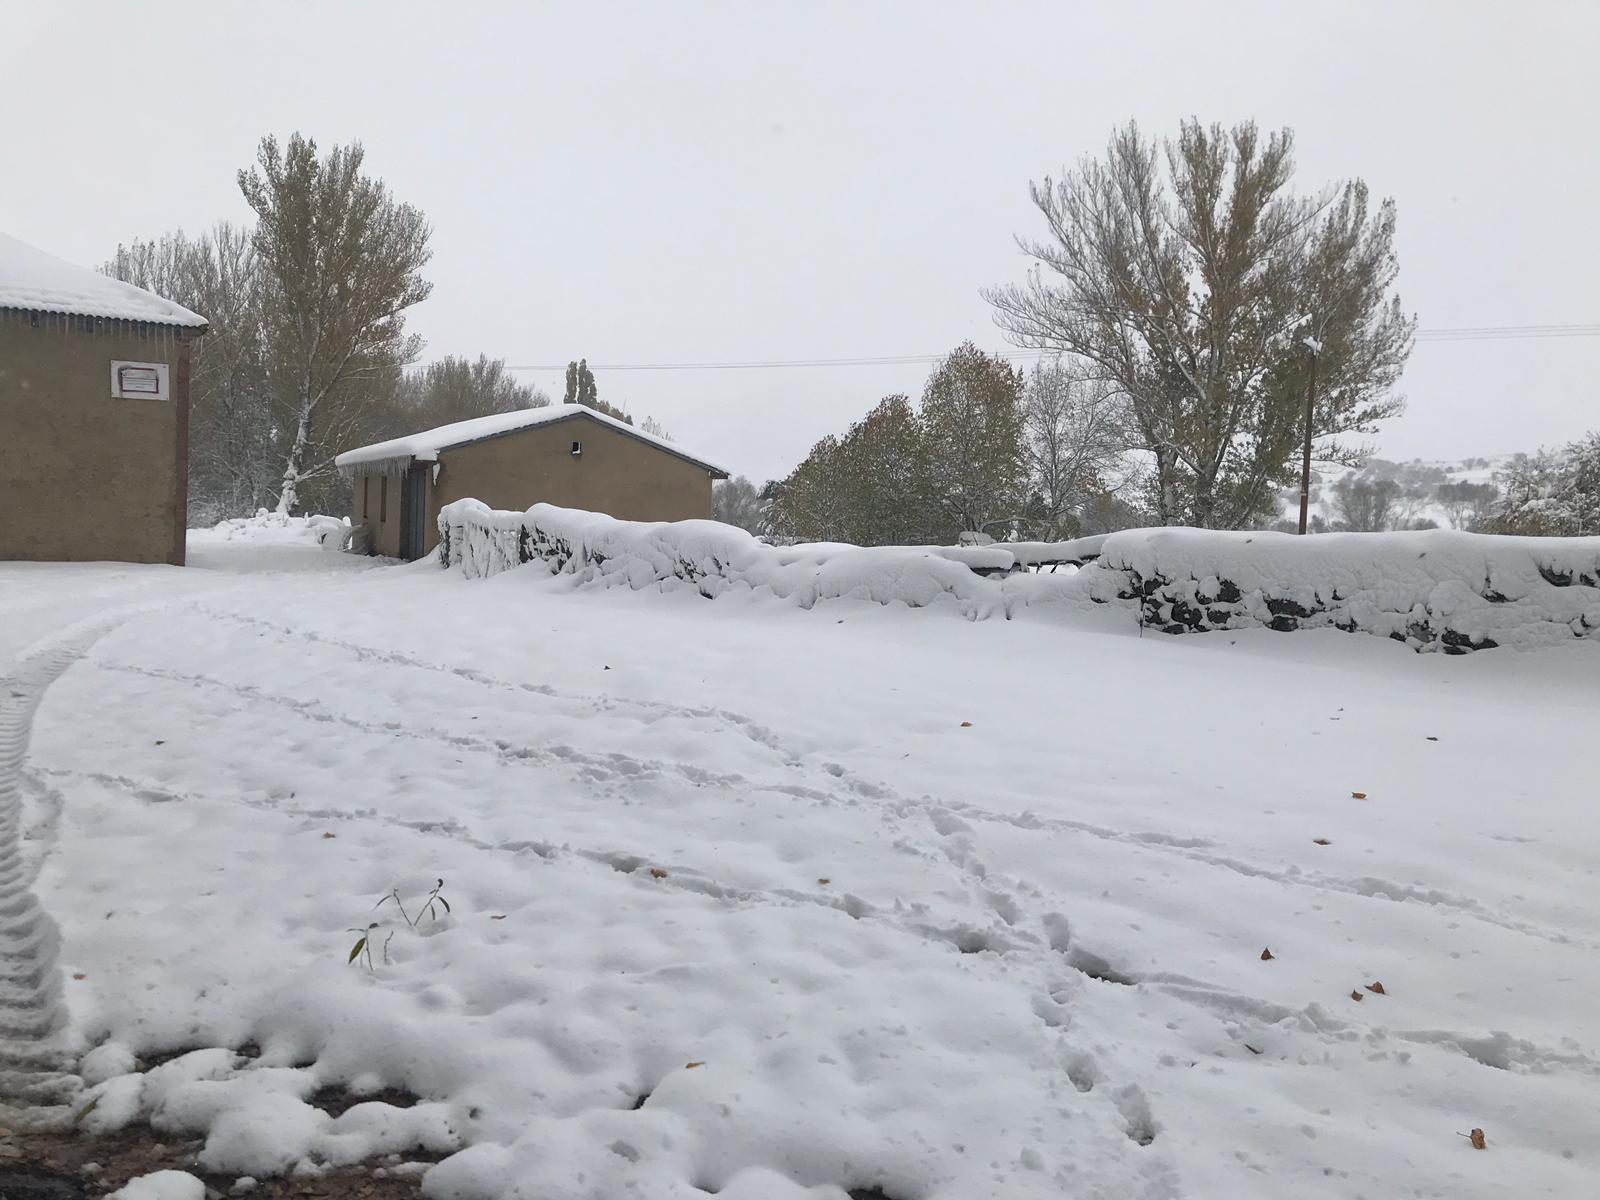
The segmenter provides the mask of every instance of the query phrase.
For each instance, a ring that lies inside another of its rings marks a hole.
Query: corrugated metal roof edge
[[[522,426],[438,447],[435,453],[441,455],[451,450],[539,429],[551,428],[571,420],[591,419],[600,426],[630,437],[634,440],[702,468],[719,480],[730,478],[730,472],[724,468],[677,449],[659,440],[641,435],[622,422],[601,420],[597,414],[586,412],[575,412],[540,424]],[[338,469],[350,475],[397,473],[397,464],[416,460],[413,455],[371,460],[349,464]]]
[[[91,318],[95,320],[132,325],[156,325],[192,331],[198,335],[209,333],[210,322],[197,314],[190,314],[196,320],[166,319],[155,317],[132,317],[89,311],[87,306],[78,307],[25,305],[0,303],[0,311],[27,313],[35,313],[46,316]]]

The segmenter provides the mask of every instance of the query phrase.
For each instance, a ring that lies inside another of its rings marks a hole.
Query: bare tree
[[[504,359],[480,354],[476,360],[447,356],[421,369],[406,373],[396,397],[397,407],[410,428],[423,428],[489,415],[545,406],[550,403],[549,398],[531,386],[517,380],[506,372]]]
[[[119,245],[115,257],[102,268],[104,273],[152,290],[207,316],[210,333],[197,344],[191,386],[189,515],[191,523],[208,524],[224,517],[250,512],[273,501],[282,464],[274,446],[274,422],[263,330],[262,288],[249,230],[221,221],[209,231],[191,239],[181,231],[155,239]]]
[[[1022,400],[1022,449],[1029,480],[1044,520],[1056,537],[1071,532],[1080,524],[1074,514],[1092,496],[1112,491],[1126,471],[1126,452],[1132,438],[1126,402],[1112,382],[1095,377],[1081,362],[1057,361],[1036,364],[1026,382]]]
[[[238,172],[239,186],[258,219],[253,241],[265,288],[266,330],[276,391],[286,440],[277,510],[286,514],[298,506],[303,483],[330,472],[333,457],[358,426],[361,408],[381,392],[373,383],[393,380],[397,366],[417,355],[421,341],[404,333],[404,310],[426,298],[432,288],[419,274],[429,259],[429,227],[419,210],[395,201],[382,181],[361,173],[365,153],[359,143],[333,148],[319,159],[315,142],[295,133],[282,148],[271,135],[260,143],[256,166]]]
[[[1460,530],[1472,527],[1483,514],[1487,513],[1499,498],[1499,489],[1492,483],[1450,482],[1439,485],[1436,490],[1435,497],[1443,507],[1452,528]]]
[[[1221,527],[1248,524],[1274,506],[1273,489],[1292,479],[1313,360],[1320,372],[1311,420],[1324,460],[1354,463],[1359,452],[1336,441],[1399,412],[1403,402],[1391,392],[1411,348],[1414,323],[1388,294],[1397,270],[1392,248],[1395,206],[1387,201],[1369,215],[1367,189],[1357,180],[1316,199],[1290,193],[1292,136],[1288,129],[1261,139],[1253,122],[1225,129],[1187,121],[1174,142],[1147,141],[1133,123],[1113,134],[1104,161],[1086,159],[1063,179],[1032,184],[1031,197],[1049,225],[1050,241],[1021,243],[1038,262],[1027,284],[989,289],[998,322],[1017,344],[1061,351],[1083,358],[1127,396],[1139,440],[1154,458],[1157,515],[1162,522]]]
[[[746,477],[740,475],[716,483],[713,488],[712,513],[714,519],[744,529],[754,535],[765,531],[765,503],[755,485]]]
[[[1346,476],[1332,486],[1333,506],[1337,518],[1334,528],[1351,532],[1378,532],[1388,530],[1407,522],[1396,515],[1403,488],[1393,479]]]

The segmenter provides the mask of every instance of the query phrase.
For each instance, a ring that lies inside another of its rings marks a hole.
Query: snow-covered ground
[[[581,590],[536,566],[475,582],[426,562],[398,567],[321,551],[302,538],[202,535],[191,544],[192,569],[0,564],[0,660],[52,639],[76,659],[42,694],[22,770],[27,855],[43,907],[61,927],[66,993],[101,1129],[140,1115],[166,1131],[208,1130],[207,1168],[252,1176],[422,1147],[448,1155],[425,1176],[431,1197],[841,1199],[850,1191],[901,1199],[1589,1196],[1600,1176],[1600,821],[1592,802],[1600,659],[1593,644],[1447,658],[1331,631],[1140,638],[1130,613],[1043,607],[977,624],[948,611],[834,599],[806,612],[760,596]],[[303,1101],[327,1086],[414,1092],[418,1105],[361,1104],[335,1119]],[[346,957],[373,921],[374,969]],[[137,1075],[135,1057],[198,1050]],[[417,928],[378,900],[396,888]],[[439,878],[451,910],[420,908]]]

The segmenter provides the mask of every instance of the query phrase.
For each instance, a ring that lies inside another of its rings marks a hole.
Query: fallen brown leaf
[[[75,973],[72,977],[74,980],[81,981],[85,979],[86,975],[82,973]]]
[[[1352,791],[1351,794],[1352,798],[1359,800],[1363,800],[1367,799],[1367,793],[1360,791]]]
[[[1364,998],[1363,994],[1358,990],[1353,990],[1350,995],[1351,999],[1357,1002],[1361,1002]]]
[[[1271,961],[1276,957],[1270,950],[1270,948],[1264,948],[1259,958],[1263,961]]]
[[[1260,1055],[1263,1051],[1245,1042],[1244,1047],[1253,1054]]]
[[[1469,1139],[1473,1148],[1480,1150],[1486,1149],[1486,1138],[1484,1132],[1481,1128],[1473,1128],[1470,1132]]]
[[[651,876],[658,879],[666,878],[669,874],[666,870],[659,868],[651,868],[650,871]]]
[[[326,840],[334,839],[336,836],[333,832],[324,832],[321,837]]]
[[[827,886],[832,881],[828,878],[819,878],[817,881],[819,885]]]
[[[1329,839],[1319,837],[1312,840],[1316,844],[1322,846],[1330,845],[1331,843]]]
[[[693,1069],[701,1067],[705,1065],[704,1061],[694,1061],[686,1064],[685,1069]]]
[[[959,724],[961,728],[969,728],[973,727],[973,723],[969,721],[963,721]]]
[[[1366,986],[1368,991],[1376,994],[1385,995],[1386,991],[1381,981],[1376,981]]]
[[[492,914],[490,919],[497,921],[507,919],[507,914]]]

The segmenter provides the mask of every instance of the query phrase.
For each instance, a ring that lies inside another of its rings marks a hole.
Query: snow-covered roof
[[[337,467],[343,469],[372,464],[411,460],[425,462],[436,461],[440,453],[459,446],[573,418],[588,418],[725,477],[726,469],[665,439],[657,437],[587,406],[576,404],[561,404],[497,414],[456,422],[418,433],[354,449],[338,455],[335,461]]]
[[[208,324],[205,318],[153,293],[50,255],[0,232],[0,308],[57,313],[202,328]]]

